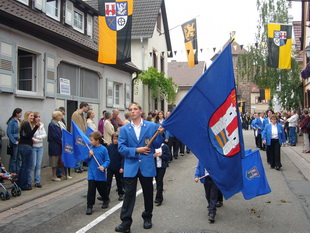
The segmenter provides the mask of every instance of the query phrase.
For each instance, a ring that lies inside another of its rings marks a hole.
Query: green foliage
[[[145,85],[149,86],[151,90],[152,96],[154,98],[161,96],[161,97],[165,97],[169,104],[174,104],[175,102],[176,96],[178,89],[178,85],[173,82],[172,78],[166,78],[164,72],[158,72],[158,70],[157,69],[153,67],[149,67],[148,70],[142,72],[135,81],[136,82],[141,82]]]
[[[278,101],[279,101],[283,108],[288,110],[294,108],[296,109],[302,106],[303,96],[303,91],[301,87],[302,82],[299,77],[300,72],[300,68],[294,58],[292,58],[292,66],[291,70],[283,70],[272,68],[267,66],[267,57],[268,51],[267,44],[268,38],[267,34],[268,30],[267,27],[268,23],[288,23],[288,3],[284,0],[257,0],[257,10],[259,11],[258,30],[256,37],[257,46],[248,48],[246,53],[239,54],[237,64],[237,79],[246,79],[257,84],[260,89],[271,88],[271,98],[276,95]]]

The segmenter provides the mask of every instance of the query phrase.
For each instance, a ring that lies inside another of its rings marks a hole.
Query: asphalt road
[[[133,224],[130,231],[134,233],[146,232],[150,233],[213,232],[229,233],[234,232],[271,232],[276,233],[291,232],[310,233],[310,227],[310,184],[285,154],[282,153],[282,172],[271,169],[267,166],[265,152],[261,152],[262,158],[269,183],[272,190],[270,194],[246,201],[240,193],[224,201],[224,206],[218,209],[215,224],[209,224],[207,218],[207,202],[204,196],[204,190],[202,184],[193,182],[193,176],[198,159],[192,154],[188,154],[172,162],[166,173],[164,185],[164,200],[163,205],[158,207],[154,206],[153,219],[153,228],[149,230],[144,230],[141,215],[143,211],[143,197],[138,194],[133,217]],[[110,197],[111,201],[109,209],[101,210],[101,202],[95,203],[93,216],[85,216],[86,204],[87,180],[82,182],[74,185],[66,192],[62,192],[60,196],[57,192],[48,195],[34,209],[30,202],[27,210],[12,217],[11,222],[0,223],[0,232],[4,233],[19,232],[84,232],[85,226],[92,225],[87,232],[96,232],[113,233],[115,227],[120,223],[119,216],[121,203],[117,200],[117,194],[113,186]],[[254,149],[253,131],[244,131],[245,147]]]

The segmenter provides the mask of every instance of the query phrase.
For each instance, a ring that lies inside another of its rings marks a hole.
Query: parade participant
[[[19,131],[20,119],[22,115],[22,109],[20,108],[15,108],[13,111],[12,115],[8,120],[6,123],[8,125],[7,130],[7,137],[9,138],[9,142],[10,156],[11,154],[9,165],[9,171],[13,173],[17,173],[18,175],[21,165],[21,156],[18,152],[19,135]]]
[[[145,121],[141,118],[142,110],[141,106],[136,103],[131,103],[129,107],[129,111],[131,115],[131,123],[121,127],[119,137],[118,148],[121,155],[124,156],[124,180],[123,178],[125,194],[120,216],[122,223],[114,229],[117,232],[130,232],[130,227],[132,223],[132,213],[134,208],[136,196],[137,181],[138,177],[142,187],[143,193],[145,209],[141,216],[144,220],[143,229],[148,229],[152,228],[153,196],[153,186],[152,181],[154,176],[156,176],[156,169],[153,156],[155,149],[160,147],[164,139],[161,134],[164,132],[164,128],[160,127],[160,128],[154,123]],[[146,146],[157,131],[161,132],[150,145],[149,147]]]
[[[207,170],[204,167],[200,161],[198,161],[198,164],[196,168],[195,177],[194,181],[197,183],[200,179],[200,182],[204,184],[205,194],[205,196],[208,202],[208,214],[209,218],[208,218],[210,223],[214,223],[215,221],[216,211],[217,211],[216,207],[218,199],[218,189]]]
[[[40,176],[41,172],[41,164],[43,156],[43,141],[47,136],[46,132],[44,128],[44,124],[41,122],[41,118],[40,113],[36,112],[34,114],[34,121],[36,122],[40,122],[40,125],[38,129],[33,136],[32,141],[33,139],[32,157],[33,161],[32,163],[31,172],[35,171],[34,172],[34,180],[35,184],[34,186],[38,188],[42,188],[42,186],[40,182],[41,178]]]
[[[95,131],[89,135],[91,147],[90,146],[89,157],[84,161],[88,162],[88,181],[87,204],[87,208],[86,215],[91,215],[93,206],[95,204],[96,188],[103,199],[102,209],[108,208],[109,202],[109,198],[107,193],[106,170],[110,163],[109,156],[107,150],[101,143],[102,135],[99,131]]]
[[[274,113],[274,111],[272,110],[267,110],[266,115],[267,113],[267,117],[264,118],[263,123],[263,130],[266,126],[266,125],[271,123],[271,117]],[[266,150],[267,163],[270,164],[270,159],[269,150]]]
[[[169,148],[171,155],[171,160],[172,162],[172,155],[174,159],[178,159],[178,154],[180,145],[180,141],[171,133],[172,132],[166,131],[165,136],[166,134],[166,138],[165,141],[167,144]],[[166,118],[168,118],[170,116],[171,112],[169,111],[167,112],[166,113]]]
[[[40,122],[34,122],[34,113],[30,111],[29,111],[25,113],[23,122],[21,123],[20,132],[20,140],[18,146],[18,153],[20,153],[22,160],[22,164],[19,173],[19,178],[17,182],[18,186],[23,190],[30,190],[32,189],[30,175],[32,163],[32,149],[33,143],[32,139],[34,134],[40,126]]]
[[[289,140],[290,146],[296,146],[297,141],[297,137],[296,128],[298,124],[298,121],[299,117],[296,110],[294,110],[290,113],[292,114],[291,117],[288,118],[287,121],[289,123],[288,128],[289,126]]]
[[[263,143],[267,145],[267,147],[268,153],[270,157],[270,164],[271,168],[276,168],[276,170],[280,170],[281,166],[282,167],[281,163],[280,150],[281,145],[285,142],[285,135],[284,130],[281,124],[277,123],[278,119],[276,115],[272,115],[271,118],[271,123],[266,125],[262,135],[263,141]]]
[[[265,145],[262,144],[262,134],[263,128],[264,114],[265,116],[264,112],[260,112],[262,113],[258,113],[258,117],[253,124],[253,129],[254,127],[257,131],[257,142],[258,146],[261,150],[265,150]]]
[[[112,183],[113,175],[115,176],[117,187],[118,194],[119,196],[118,200],[122,202],[124,194],[123,187],[123,176],[124,168],[123,170],[124,164],[124,159],[118,151],[118,133],[113,133],[112,136],[112,142],[114,142],[107,147],[107,148],[110,160],[110,164],[107,170],[107,193],[109,197]]]
[[[169,152],[169,147],[165,144],[163,143],[160,148],[156,149],[154,154],[156,166],[156,178],[155,176],[156,184],[156,190],[157,190],[155,199],[154,203],[155,202],[157,206],[161,205],[163,201],[163,181],[167,166],[168,168],[169,166],[169,161],[171,157],[170,150]]]
[[[86,119],[84,115],[88,110],[89,108],[88,103],[84,102],[81,102],[78,110],[75,111],[72,115],[72,121],[74,121],[76,125],[80,128],[83,133],[86,133]],[[75,168],[75,172],[78,173],[82,173],[84,170],[83,165],[83,161],[78,159]],[[71,128],[72,130],[72,125]]]

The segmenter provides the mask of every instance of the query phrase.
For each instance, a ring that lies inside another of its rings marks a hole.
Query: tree
[[[178,89],[178,85],[173,82],[172,78],[166,78],[164,72],[158,72],[158,70],[157,69],[153,67],[149,67],[148,70],[142,72],[135,81],[135,83],[140,82],[145,85],[149,86],[150,90],[151,88],[152,97],[156,98],[160,96],[165,97],[169,104],[174,104],[175,102],[176,96]]]
[[[284,0],[257,0],[257,9],[259,13],[259,20],[258,22],[255,47],[251,46],[248,51],[238,56],[237,67],[237,77],[240,79],[247,79],[257,84],[260,89],[264,89],[271,88],[271,100],[275,95],[283,108],[288,110],[293,109],[297,109],[302,107],[303,97],[302,83],[300,79],[300,68],[294,58],[292,58],[292,66],[291,70],[284,70],[273,68],[267,66],[267,55],[268,51],[267,44],[268,37],[267,34],[268,30],[267,27],[268,23],[288,23],[288,7],[290,3]],[[272,106],[272,100],[268,103]]]

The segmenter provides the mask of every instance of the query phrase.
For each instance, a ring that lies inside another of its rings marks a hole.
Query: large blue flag
[[[66,130],[62,130],[62,158],[64,165],[64,167],[73,168],[75,167],[77,159],[75,158],[74,153],[74,146],[73,135],[69,132]]]
[[[221,53],[201,77],[194,85],[174,110],[168,118],[164,121],[162,126],[171,132],[188,147],[199,159],[211,175],[212,178],[226,199],[241,191],[243,184],[242,176],[241,157],[244,157],[244,148],[241,124],[236,99],[236,91],[233,68],[231,49],[230,43]]]
[[[261,158],[259,151],[260,150],[257,150],[249,154],[244,158],[243,157],[242,162],[243,182],[244,186],[242,190],[243,195],[245,199],[250,199],[255,197],[258,196],[267,194],[271,192],[265,173]]]
[[[76,159],[83,160],[83,161],[88,158],[89,150],[90,140],[81,130],[75,123],[76,122],[72,121],[72,131],[74,143],[74,154],[76,158]]]

